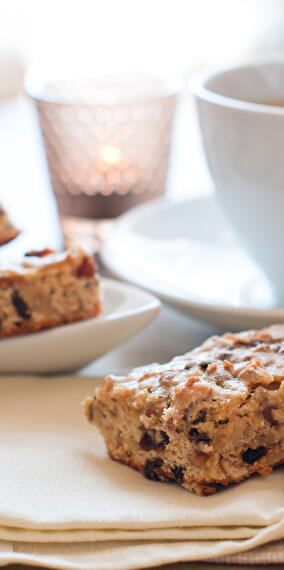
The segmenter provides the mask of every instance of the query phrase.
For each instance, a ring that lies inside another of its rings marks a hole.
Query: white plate
[[[191,199],[183,202],[172,202],[161,200],[139,207],[122,216],[118,221],[103,248],[102,255],[103,262],[112,274],[150,290],[167,302],[191,316],[214,324],[226,329],[237,330],[264,326],[271,323],[284,322],[284,309],[278,308],[269,283],[262,272],[240,246],[237,239],[228,225],[214,196]]]
[[[103,313],[98,317],[30,334],[0,340],[0,373],[47,373],[71,371],[83,367],[116,346],[123,342],[143,328],[158,314],[160,307],[159,301],[150,294],[135,287],[107,279],[102,279],[103,301]]]

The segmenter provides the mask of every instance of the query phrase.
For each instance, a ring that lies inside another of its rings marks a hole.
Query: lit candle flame
[[[101,152],[101,156],[105,163],[112,165],[115,165],[119,163],[121,156],[120,149],[113,145],[107,145],[102,148]]]

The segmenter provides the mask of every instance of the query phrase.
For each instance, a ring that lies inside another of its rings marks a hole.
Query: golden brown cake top
[[[57,252],[47,248],[42,250],[35,250],[27,252],[20,260],[16,260],[5,257],[0,260],[0,283],[14,280],[17,276],[29,278],[39,274],[41,272],[50,271],[54,268],[58,268],[71,263],[78,266],[78,277],[83,276],[92,277],[95,273],[96,267],[90,255],[80,248],[72,249],[68,249],[62,252]]]
[[[202,401],[213,404],[220,420],[224,419],[254,391],[258,388],[272,391],[284,401],[284,325],[277,325],[258,331],[248,331],[237,334],[228,333],[220,337],[214,336],[194,350],[176,358],[164,365],[156,364],[133,370],[128,377],[118,377],[110,376],[106,378],[96,393],[96,399],[105,401],[111,398],[116,398],[126,407],[140,412],[146,417],[150,418],[152,414],[162,416],[164,421],[172,421],[175,425],[189,407]]]

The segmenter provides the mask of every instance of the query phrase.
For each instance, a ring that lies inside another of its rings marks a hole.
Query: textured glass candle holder
[[[91,218],[113,218],[132,206],[162,195],[166,185],[172,128],[176,99],[176,91],[169,89],[159,81],[129,76],[115,80],[82,79],[59,81],[47,84],[40,95],[32,94],[37,107],[53,188],[61,214]]]

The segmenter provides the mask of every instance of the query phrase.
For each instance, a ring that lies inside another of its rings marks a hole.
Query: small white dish
[[[148,293],[133,286],[108,279],[102,279],[103,303],[103,313],[98,317],[26,335],[12,337],[0,340],[0,373],[44,373],[65,372],[78,369],[88,364],[135,334],[149,323],[158,314],[160,307],[159,301]]]
[[[122,216],[118,221],[103,248],[102,255],[103,262],[113,274],[150,290],[167,302],[188,315],[214,324],[226,329],[235,330],[265,326],[272,323],[284,322],[284,309],[277,307],[270,284],[263,273],[241,247],[235,235],[227,223],[215,197],[209,196],[180,202],[172,202],[161,200],[141,206]]]

